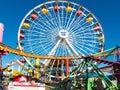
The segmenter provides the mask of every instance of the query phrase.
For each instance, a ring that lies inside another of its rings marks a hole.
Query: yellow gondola
[[[72,7],[68,6],[66,8],[66,12],[68,13],[72,12],[73,8],[72,10]]]
[[[93,17],[88,17],[87,19],[86,17],[86,22],[90,23],[93,22]]]
[[[48,14],[49,13],[47,8],[43,8],[41,11],[42,14]]]
[[[22,27],[26,29],[30,28],[30,24],[28,23],[23,23]]]
[[[99,42],[103,42],[104,38],[103,40],[103,37],[102,37],[98,38],[98,40]]]

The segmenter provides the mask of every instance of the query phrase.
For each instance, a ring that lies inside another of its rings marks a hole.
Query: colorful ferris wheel
[[[78,56],[82,56],[90,54],[94,54],[99,51],[103,51],[104,47],[104,36],[102,28],[96,17],[88,10],[82,6],[76,3],[65,1],[50,1],[39,5],[31,10],[24,18],[19,28],[18,35],[18,43],[21,50],[24,48],[24,51],[29,52],[40,55],[40,54],[45,55],[63,56],[67,55],[68,56],[73,56],[71,55]]]
[[[102,28],[99,22],[95,16],[88,10],[82,6],[76,3],[67,1],[50,1],[39,5],[32,9],[23,19],[20,25],[18,33],[18,43],[20,50],[25,50],[23,51],[37,55],[38,55],[67,56],[80,56],[91,55],[104,50],[104,36]],[[49,77],[54,77],[59,76],[57,77],[62,78],[62,75],[64,75],[64,72],[67,72],[66,77],[68,73],[68,68],[70,72],[72,70],[76,67],[73,67],[77,65],[80,63],[80,60],[70,60],[69,64],[69,66],[66,61],[67,60],[50,60],[46,59],[42,61],[43,65],[50,67],[47,69],[48,75],[52,75]],[[27,62],[31,65],[35,64],[34,60],[31,62],[27,61]],[[63,74],[59,75],[58,75],[61,71]],[[39,61],[38,59],[37,63],[38,65]],[[69,67],[65,66],[67,64],[68,66]],[[34,63],[32,64],[29,63]],[[70,68],[72,67],[73,69]]]

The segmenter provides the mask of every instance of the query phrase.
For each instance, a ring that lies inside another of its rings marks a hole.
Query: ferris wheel
[[[23,50],[26,52],[31,53],[39,55],[44,55],[63,56],[82,56],[94,54],[98,52],[100,52],[104,50],[104,34],[101,26],[99,22],[95,16],[89,10],[78,4],[73,2],[60,0],[62,1],[49,1],[39,5],[32,9],[23,19],[19,28],[18,35],[18,44],[21,50],[25,49]],[[47,65],[51,63],[51,64],[52,68],[54,66],[53,64],[57,63],[56,65],[65,63],[62,61],[54,61],[50,62],[50,60],[44,60],[43,63]],[[73,63],[78,64],[79,62],[75,61],[77,62],[73,62]]]

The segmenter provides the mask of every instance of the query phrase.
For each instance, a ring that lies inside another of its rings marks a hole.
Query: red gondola
[[[34,20],[38,19],[38,15],[36,14],[31,14],[31,19]]]
[[[20,34],[20,39],[24,39],[25,36],[22,34]]]
[[[81,16],[82,15],[82,11],[80,10],[79,9],[76,13],[77,16]]]
[[[94,26],[94,31],[99,31],[100,30],[100,26],[96,26],[95,28]]]
[[[56,5],[54,7],[54,11],[57,12],[60,10],[60,6]]]

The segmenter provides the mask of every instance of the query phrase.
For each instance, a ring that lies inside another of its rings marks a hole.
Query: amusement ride
[[[9,46],[2,43],[3,25],[4,24],[0,24],[1,41],[0,42],[1,69],[1,80],[11,82],[13,82],[12,86],[21,86],[22,81],[28,82],[33,80],[37,83],[41,83],[50,90],[119,90],[120,86],[120,51],[119,46],[117,46],[108,50],[105,50],[104,35],[102,27],[97,18],[89,10],[82,6],[74,2],[63,0],[59,0],[55,1],[53,0],[41,4],[29,11],[23,19],[19,27],[18,34],[18,45],[15,49]],[[2,67],[2,55],[10,54],[9,53],[22,57],[17,60],[12,60],[6,67]],[[22,68],[19,70],[14,70],[12,67],[16,64]],[[37,90],[43,90],[41,89],[34,89]],[[114,80],[117,83],[113,83]],[[109,75],[111,77],[108,77],[108,73]]]

